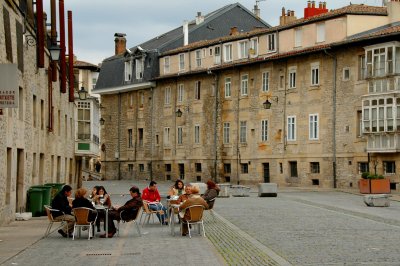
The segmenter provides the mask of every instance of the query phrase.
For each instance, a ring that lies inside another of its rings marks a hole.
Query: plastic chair
[[[200,224],[201,226],[203,231],[203,235],[205,238],[205,233],[203,219],[204,206],[200,205],[194,205],[186,208],[181,211],[181,212],[185,214],[189,211],[189,219],[182,220],[181,229],[186,225],[188,228],[189,237],[191,238],[191,231],[190,229],[191,225],[198,225],[199,230],[199,234],[201,233],[200,230]]]
[[[121,221],[123,223],[133,222],[135,224],[137,231],[140,237],[141,235],[141,234],[138,222],[137,223],[137,219],[139,216],[140,211],[141,213],[142,207],[140,207],[137,211],[136,216],[134,217],[128,215],[128,211],[126,210],[121,211],[120,216],[120,220],[118,220],[117,227],[117,234],[119,237],[120,226]]]
[[[96,218],[92,221],[89,220],[90,217],[89,217],[93,210],[89,208],[85,207],[79,207],[73,209],[74,214],[75,218],[75,221],[72,240],[74,240],[77,227],[79,230],[79,235],[80,237],[82,227],[83,228],[88,228],[89,233],[88,236],[88,240],[89,240],[93,237],[94,233],[94,225],[97,218],[97,212],[96,214]]]
[[[51,229],[53,224],[59,222],[61,223],[53,232],[56,230],[62,227],[66,224],[67,224],[67,232],[68,230],[68,225],[66,220],[65,222],[65,213],[63,212],[61,220],[54,220],[54,218],[52,214],[52,210],[54,212],[61,212],[60,210],[54,209],[50,206],[48,205],[44,205],[45,210],[49,221],[49,223],[46,230],[44,235],[43,238],[47,237],[48,235],[52,233],[52,232],[50,232]]]
[[[149,202],[144,200],[143,203],[143,211],[140,218],[140,223],[142,220],[142,216],[145,215],[142,225],[143,227],[146,222],[146,218],[147,220],[147,224],[149,223],[150,219],[151,216],[154,224],[154,215],[158,215],[156,214],[163,215],[164,213],[165,212],[161,209],[162,210],[151,210],[149,207]],[[161,219],[160,221],[160,225],[162,225]]]

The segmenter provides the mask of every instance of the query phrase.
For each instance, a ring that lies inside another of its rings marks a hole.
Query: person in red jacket
[[[147,201],[148,205],[151,210],[158,210],[156,211],[163,210],[165,214],[161,214],[157,213],[157,216],[161,223],[165,225],[168,225],[167,218],[167,212],[166,207],[164,207],[161,203],[161,198],[156,185],[157,184],[155,181],[151,181],[148,187],[145,188],[142,193],[142,199],[146,201]]]

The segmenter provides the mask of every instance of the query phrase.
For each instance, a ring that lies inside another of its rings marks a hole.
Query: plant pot
[[[365,194],[370,194],[371,192],[370,179],[360,179],[358,183],[359,187],[360,193]]]
[[[382,179],[371,179],[370,182],[371,194],[382,194],[389,193],[391,192],[390,187],[390,180],[389,178],[386,178]]]

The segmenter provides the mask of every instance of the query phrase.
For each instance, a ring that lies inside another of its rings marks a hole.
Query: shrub
[[[368,176],[371,174],[368,172],[363,172],[361,176],[363,179],[368,179]]]

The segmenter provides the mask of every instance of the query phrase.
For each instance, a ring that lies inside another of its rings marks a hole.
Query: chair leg
[[[188,230],[189,234],[190,239],[191,237],[191,232],[190,227],[190,223],[187,223]]]
[[[74,226],[73,235],[72,240],[74,240],[76,231],[76,226]]]
[[[53,222],[50,222],[48,225],[44,235],[44,237],[47,237],[50,233],[50,232]]]
[[[206,237],[204,227],[204,225],[203,220],[201,224],[203,232],[203,237]],[[199,226],[200,228],[200,225]]]
[[[135,220],[133,221],[135,225],[139,235],[140,237],[141,235],[140,229],[138,224]]]

